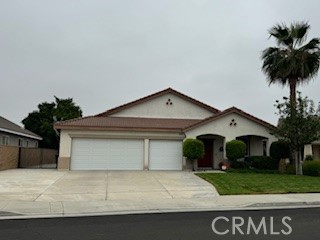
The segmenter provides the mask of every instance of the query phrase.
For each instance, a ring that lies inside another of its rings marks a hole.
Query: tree
[[[314,102],[306,97],[302,97],[300,92],[298,92],[298,96],[296,104],[296,111],[294,119],[291,114],[291,102],[288,98],[284,98],[284,102],[276,101],[275,107],[277,107],[279,116],[280,116],[277,129],[273,133],[280,139],[289,143],[291,151],[295,156],[294,156],[296,167],[296,174],[301,175],[302,171],[301,163],[304,145],[309,144],[314,141],[320,139],[320,105],[315,109]]]
[[[39,143],[39,147],[59,149],[59,138],[53,128],[54,121],[66,120],[80,117],[82,116],[82,112],[79,106],[76,106],[72,98],[62,99],[55,97],[55,102],[47,103],[49,102],[44,102],[38,105],[38,109],[28,114],[26,118],[22,120],[25,128],[41,136],[44,139]]]
[[[276,38],[277,47],[270,47],[264,50],[262,54],[263,65],[262,66],[262,70],[267,76],[269,84],[279,83],[281,86],[289,85],[290,89],[291,114],[294,115],[296,103],[296,87],[301,84],[306,83],[314,77],[317,73],[319,68],[320,55],[320,51],[319,47],[320,43],[320,38],[314,38],[304,45],[303,44],[306,40],[308,30],[310,29],[310,25],[305,22],[298,22],[293,24],[289,27],[284,24],[278,24],[269,30],[270,36]]]

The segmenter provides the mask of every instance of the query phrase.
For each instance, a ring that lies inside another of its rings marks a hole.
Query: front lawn
[[[320,192],[320,177],[302,176],[282,174],[271,174],[249,173],[198,173],[196,175],[204,179],[213,185],[214,185],[218,192],[222,195],[249,194],[268,194],[291,193],[311,193]]]

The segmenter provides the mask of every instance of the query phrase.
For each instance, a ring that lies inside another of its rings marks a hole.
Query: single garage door
[[[150,140],[149,165],[149,169],[152,170],[181,170],[182,168],[182,141],[168,140]]]
[[[143,163],[144,145],[143,140],[117,139],[88,139],[74,138],[72,142],[71,165],[71,170],[143,170]]]

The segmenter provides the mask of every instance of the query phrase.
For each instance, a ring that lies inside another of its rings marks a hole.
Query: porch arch
[[[269,138],[265,136],[255,135],[241,135],[243,136],[238,136],[234,139],[243,141],[246,145],[247,147],[246,152],[246,156],[268,156],[269,154]]]

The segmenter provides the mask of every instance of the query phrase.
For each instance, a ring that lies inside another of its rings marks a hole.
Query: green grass
[[[320,177],[302,176],[282,174],[272,174],[250,173],[198,173],[197,176],[201,177],[213,185],[221,195],[228,195],[251,194],[271,194],[294,193],[311,193],[320,192]]]

